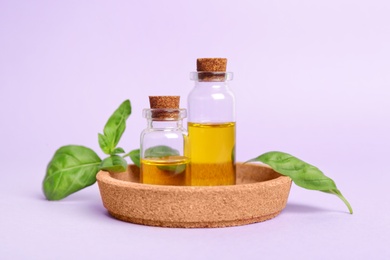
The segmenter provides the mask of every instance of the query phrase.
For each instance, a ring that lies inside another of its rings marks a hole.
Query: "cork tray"
[[[113,217],[123,221],[152,226],[187,228],[226,227],[242,225],[265,221],[277,216],[286,205],[291,185],[291,179],[277,173],[267,166],[237,163],[237,185],[227,186],[201,186],[197,187],[183,186],[168,186],[143,184],[139,183],[139,168],[134,165],[129,165],[127,172],[112,174],[102,171],[98,172],[97,179],[104,206]]]

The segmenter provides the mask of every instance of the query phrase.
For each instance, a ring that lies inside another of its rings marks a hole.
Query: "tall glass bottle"
[[[195,81],[195,85],[188,97],[188,130],[190,143],[191,165],[191,185],[198,186],[229,185],[235,184],[236,178],[235,155],[235,137],[236,133],[235,106],[235,99],[233,94],[229,87],[228,82],[234,75],[230,72],[226,72],[226,67],[227,59],[221,58],[204,58],[197,60],[197,72],[191,72],[191,79]]]
[[[187,132],[183,127],[183,120],[186,116],[186,109],[179,109],[179,96],[150,96],[151,109],[144,109],[143,114],[147,121],[147,128],[141,134],[141,149],[140,151],[141,161],[140,182],[146,184],[169,185],[188,185],[190,180],[189,177],[190,171],[189,167],[188,144],[188,136]]]

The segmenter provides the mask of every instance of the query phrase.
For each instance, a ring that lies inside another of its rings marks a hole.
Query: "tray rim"
[[[165,185],[161,185],[147,184],[130,181],[121,180],[111,176],[109,172],[101,170],[98,173],[96,177],[98,181],[108,182],[114,185],[125,187],[130,187],[140,189],[145,189],[149,190],[151,189],[163,191],[175,189],[186,190],[193,192],[203,192],[206,190],[214,191],[231,189],[234,190],[238,188],[243,188],[247,187],[250,188],[254,186],[262,186],[260,185],[268,186],[267,184],[271,184],[277,185],[278,183],[291,182],[291,178],[287,176],[283,176],[275,171],[269,166],[264,164],[250,163],[243,163],[239,162],[235,165],[247,165],[254,166],[262,168],[268,168],[281,176],[271,179],[257,182],[232,185],[208,186],[185,186]],[[128,167],[139,167],[133,164],[128,164]],[[119,172],[115,174],[120,174]]]

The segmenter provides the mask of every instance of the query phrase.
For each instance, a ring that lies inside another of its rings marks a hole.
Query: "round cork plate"
[[[237,163],[237,185],[227,186],[168,186],[143,184],[139,183],[139,168],[134,165],[129,165],[127,172],[112,174],[102,171],[98,172],[97,179],[104,206],[113,217],[123,221],[152,226],[187,228],[202,228],[235,226],[261,222],[273,218],[279,214],[286,205],[292,181],[289,177],[282,176],[267,166]]]

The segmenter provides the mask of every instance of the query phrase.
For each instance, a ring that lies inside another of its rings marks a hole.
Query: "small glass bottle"
[[[226,67],[227,59],[221,58],[204,58],[202,59],[197,59],[197,72],[191,72],[191,79],[195,81],[195,86],[188,96],[188,130],[190,142],[191,166],[191,185],[198,186],[227,185],[233,185],[236,181],[235,152],[235,137],[236,133],[235,112],[235,98],[227,82],[233,78],[232,72],[226,72]]]
[[[179,96],[149,96],[151,109],[143,109],[143,115],[147,120],[147,128],[141,134],[141,151],[140,149],[141,162],[140,181],[145,184],[168,185],[188,185],[190,171],[188,151],[188,133],[183,127],[183,120],[186,116],[186,109],[179,109]]]

